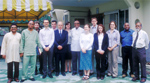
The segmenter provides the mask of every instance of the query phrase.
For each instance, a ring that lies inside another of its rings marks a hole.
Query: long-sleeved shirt
[[[39,35],[40,42],[43,48],[45,48],[45,45],[50,45],[47,47],[50,47],[50,49],[54,42],[54,30],[50,28],[46,28],[48,29],[44,28],[40,30]]]
[[[121,39],[122,47],[127,46],[131,46],[132,44],[132,35],[134,31],[131,29],[129,29],[129,31],[124,30],[120,33]]]
[[[92,46],[93,44],[94,38],[92,33],[87,33],[89,34],[82,33],[80,37],[80,45],[81,49],[92,50]]]
[[[79,27],[78,29],[74,28],[71,30],[71,51],[80,51],[81,50],[80,43],[79,44],[80,40],[79,42],[81,33],[85,32],[84,31],[83,28]]]
[[[94,26],[96,27],[92,26],[91,25],[90,32],[94,35],[97,31],[97,29],[98,25]]]
[[[148,49],[149,45],[149,38],[146,32],[142,30],[141,29],[138,33],[138,38],[136,44],[136,48],[141,48],[145,47],[145,49]],[[132,47],[134,43],[136,38],[137,32],[136,30],[134,33],[133,31],[132,37],[133,35],[133,40],[132,45]]]
[[[28,29],[24,29],[26,30],[23,30],[21,37],[20,51],[20,53],[24,53],[24,55],[29,56],[37,55],[36,52],[36,48],[38,45],[38,47],[41,51],[42,53],[42,47],[39,40],[39,36],[37,31],[36,30],[30,31]]]
[[[109,42],[109,47],[113,47],[116,43],[118,47],[120,44],[120,35],[118,30],[114,29],[112,33],[111,34],[111,30],[108,30],[106,33],[108,34]]]
[[[6,63],[13,62],[13,61],[16,62],[20,62],[19,47],[21,38],[21,34],[20,33],[16,33],[15,35],[11,32],[10,32],[6,34],[3,39],[1,51],[1,55],[6,55],[6,60],[5,58]]]

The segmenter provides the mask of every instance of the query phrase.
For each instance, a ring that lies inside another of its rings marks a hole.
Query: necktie
[[[138,35],[138,31],[136,37],[136,38],[134,42],[133,47],[136,48],[136,44],[138,37],[139,33]]]

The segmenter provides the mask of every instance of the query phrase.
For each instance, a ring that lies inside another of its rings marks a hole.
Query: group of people
[[[45,19],[43,22],[44,27],[40,30],[40,25],[38,21],[34,22],[35,21],[29,21],[27,29],[23,30],[21,34],[17,33],[17,25],[12,23],[11,27],[11,31],[4,36],[2,44],[1,54],[5,59],[7,63],[7,71],[8,83],[11,83],[13,79],[19,83],[18,75],[19,77],[19,67],[20,57],[23,57],[23,64],[21,82],[24,82],[28,77],[31,81],[35,81],[34,75],[38,74],[36,63],[37,63],[37,57],[39,57],[40,65],[39,72],[43,75],[42,77],[43,79],[47,77],[47,75],[51,78],[53,78],[53,73],[54,71],[57,77],[60,73],[64,76],[66,76],[66,72],[71,72],[74,77],[78,72],[80,76],[83,76],[82,79],[85,80],[89,79],[94,72],[94,57],[96,61],[96,65],[97,79],[103,80],[105,77],[105,71],[107,70],[107,76],[112,76],[112,78],[116,78],[118,75],[118,60],[120,41],[122,45],[122,57],[123,61],[122,66],[123,71],[122,72],[122,76],[124,79],[127,75],[128,69],[128,62],[130,62],[130,75],[133,81],[139,80],[139,62],[141,66],[141,82],[146,82],[146,49],[148,49],[149,40],[148,36],[146,32],[142,30],[142,24],[139,22],[137,22],[135,28],[137,29],[134,31],[130,29],[129,23],[124,23],[124,29],[121,33],[116,29],[117,27],[116,23],[112,20],[109,24],[109,30],[105,32],[105,27],[101,24],[97,25],[97,18],[93,17],[91,20],[92,26],[85,24],[83,28],[80,27],[80,23],[78,20],[74,21],[74,28],[71,29],[71,25],[69,21],[65,25],[65,29],[63,29],[64,25],[60,20],[58,23],[54,19],[51,23],[51,29],[49,26],[49,20]],[[15,72],[13,77],[13,63],[15,67]],[[30,71],[27,70],[30,63]],[[28,75],[29,71],[31,73]],[[108,71],[107,69],[108,65]],[[61,65],[61,70],[60,68]]]

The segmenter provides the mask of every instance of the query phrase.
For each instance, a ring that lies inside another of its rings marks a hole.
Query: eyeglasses
[[[81,24],[79,23],[73,23],[76,24]]]
[[[35,24],[29,23],[29,25],[33,25]]]
[[[140,25],[136,25],[136,27],[140,27]]]
[[[10,27],[13,28],[18,28],[16,27]]]

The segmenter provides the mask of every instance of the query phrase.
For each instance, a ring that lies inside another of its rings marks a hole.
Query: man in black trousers
[[[133,81],[139,80],[139,62],[141,66],[141,81],[139,82],[143,82],[142,83],[146,81],[146,76],[147,78],[146,73],[146,49],[148,49],[149,45],[149,38],[146,32],[142,30],[142,24],[139,22],[137,22],[136,25],[136,31],[132,34],[133,38],[132,46],[133,46],[132,52],[133,54],[133,64],[135,75],[136,76],[132,78],[132,82]]]
[[[67,44],[68,40],[68,32],[64,30],[63,29],[63,25],[64,27],[63,22],[59,21],[61,22],[58,22],[58,28],[59,29],[55,30],[55,43],[54,41],[55,47],[55,55],[56,69],[55,68],[56,72],[56,76],[59,76],[60,69],[59,71],[60,68],[59,65],[60,60],[61,62],[61,74],[64,76],[66,76],[65,71],[65,54],[67,50],[66,49]]]

